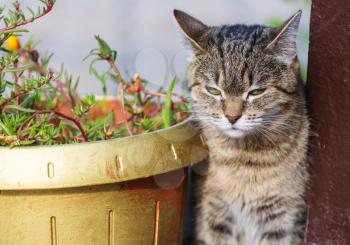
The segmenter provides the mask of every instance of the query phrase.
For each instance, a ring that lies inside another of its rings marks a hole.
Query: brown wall
[[[309,69],[307,89],[310,114],[312,119],[312,128],[315,134],[312,140],[311,153],[311,188],[309,196],[309,211],[308,244],[345,245],[350,243],[350,0],[314,0],[312,8],[309,59]]]

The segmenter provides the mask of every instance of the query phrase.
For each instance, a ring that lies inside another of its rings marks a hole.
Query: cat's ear
[[[291,17],[279,28],[275,32],[272,39],[268,45],[266,46],[265,50],[272,53],[277,56],[280,60],[284,62],[288,65],[290,65],[296,60],[297,54],[297,37],[300,19],[302,13],[301,9]]]
[[[200,21],[182,11],[174,9],[174,16],[176,21],[183,32],[185,36],[192,46],[195,52],[206,52],[206,49],[205,45],[201,40],[202,36],[204,33],[209,27],[204,24]]]

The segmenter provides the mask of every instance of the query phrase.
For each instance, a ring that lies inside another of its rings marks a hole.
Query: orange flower
[[[135,89],[132,87],[128,85],[127,86],[127,92],[131,94],[134,94],[135,93]]]
[[[21,48],[21,45],[18,37],[14,35],[12,35],[5,41],[4,46],[5,48],[12,51],[15,51]]]
[[[138,92],[141,90],[141,79],[140,75],[136,73],[134,76],[133,80],[135,84],[135,91]]]
[[[127,87],[127,91],[132,94],[134,94],[136,92],[140,92],[141,90],[141,78],[139,74],[135,74],[132,80],[132,81],[134,85],[132,86],[133,85],[128,85]]]
[[[106,132],[106,136],[108,137],[112,137],[113,136],[113,132],[109,130],[109,131]]]

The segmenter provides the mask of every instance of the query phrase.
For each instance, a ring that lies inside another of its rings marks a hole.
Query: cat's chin
[[[236,129],[226,129],[228,130],[223,130],[223,133],[228,136],[234,138],[239,138],[243,137],[246,133],[244,131]]]

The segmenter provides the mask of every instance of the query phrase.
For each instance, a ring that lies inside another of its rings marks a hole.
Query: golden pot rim
[[[189,166],[206,158],[208,153],[203,139],[198,130],[193,124],[191,117],[184,121],[171,127],[139,135],[98,141],[59,145],[41,146],[30,146],[10,148],[6,147],[0,147],[0,190],[22,190],[45,189],[78,187],[113,183],[147,177],[167,172]]]

